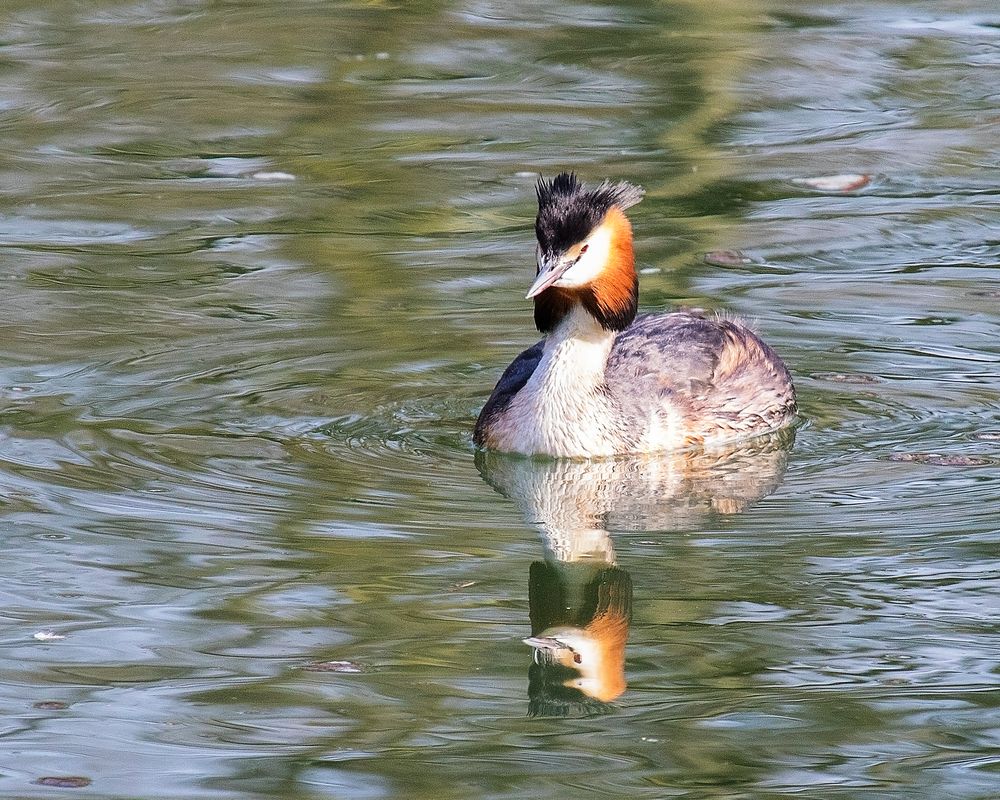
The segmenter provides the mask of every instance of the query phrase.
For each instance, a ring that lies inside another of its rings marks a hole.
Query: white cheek
[[[585,634],[570,633],[560,635],[559,639],[572,648],[574,653],[573,666],[585,674],[595,668],[599,661],[599,652],[595,641]]]
[[[598,278],[608,263],[611,246],[611,230],[605,226],[600,226],[587,240],[587,250],[581,257],[554,285],[564,288],[575,288],[585,286]]]

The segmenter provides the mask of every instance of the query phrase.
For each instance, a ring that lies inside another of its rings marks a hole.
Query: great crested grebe
[[[505,371],[478,417],[473,440],[480,447],[523,454],[584,458],[672,450],[720,444],[771,432],[791,423],[796,415],[795,393],[788,371],[777,354],[741,322],[729,319],[706,318],[690,311],[637,316],[638,292],[630,223],[623,212],[643,199],[643,189],[625,182],[607,182],[590,189],[569,172],[537,183],[537,277],[526,296],[534,301],[534,321],[546,338],[519,355]]]

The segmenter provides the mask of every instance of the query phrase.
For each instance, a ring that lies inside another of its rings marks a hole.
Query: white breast
[[[526,454],[545,454],[553,456],[589,457],[613,455],[622,451],[620,421],[604,388],[605,368],[615,334],[603,330],[583,308],[576,308],[545,342],[543,357],[526,384],[515,396],[503,418],[491,432],[491,437],[501,448]]]

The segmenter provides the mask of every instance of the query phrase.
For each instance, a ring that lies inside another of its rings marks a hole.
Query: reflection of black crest
[[[640,202],[643,196],[643,189],[625,182],[612,183],[607,180],[594,189],[587,188],[573,173],[561,173],[549,182],[539,178],[536,188],[539,207],[536,219],[536,235],[543,252],[560,252],[585,239],[613,206],[624,210]]]
[[[581,716],[594,716],[611,712],[615,708],[610,704],[593,699],[578,689],[564,684],[579,676],[577,671],[557,663],[535,661],[529,668],[528,716],[576,717]]]

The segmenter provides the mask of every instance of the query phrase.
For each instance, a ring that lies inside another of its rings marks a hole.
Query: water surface
[[[1000,598],[1000,324],[999,16],[981,3],[413,3],[9,1],[0,14],[0,281],[0,494],[4,535],[0,790],[5,797],[196,798],[778,798],[994,799],[1000,792]],[[523,294],[533,275],[533,181],[561,169],[644,184],[648,198],[633,211],[645,309],[691,305],[749,317],[791,366],[806,421],[791,449],[720,462],[558,466],[474,457],[470,426],[501,369],[535,338]],[[530,648],[544,564],[576,594],[572,554],[596,558],[629,623],[622,692],[602,705],[529,705]],[[846,191],[809,182],[836,175],[866,176]]]

